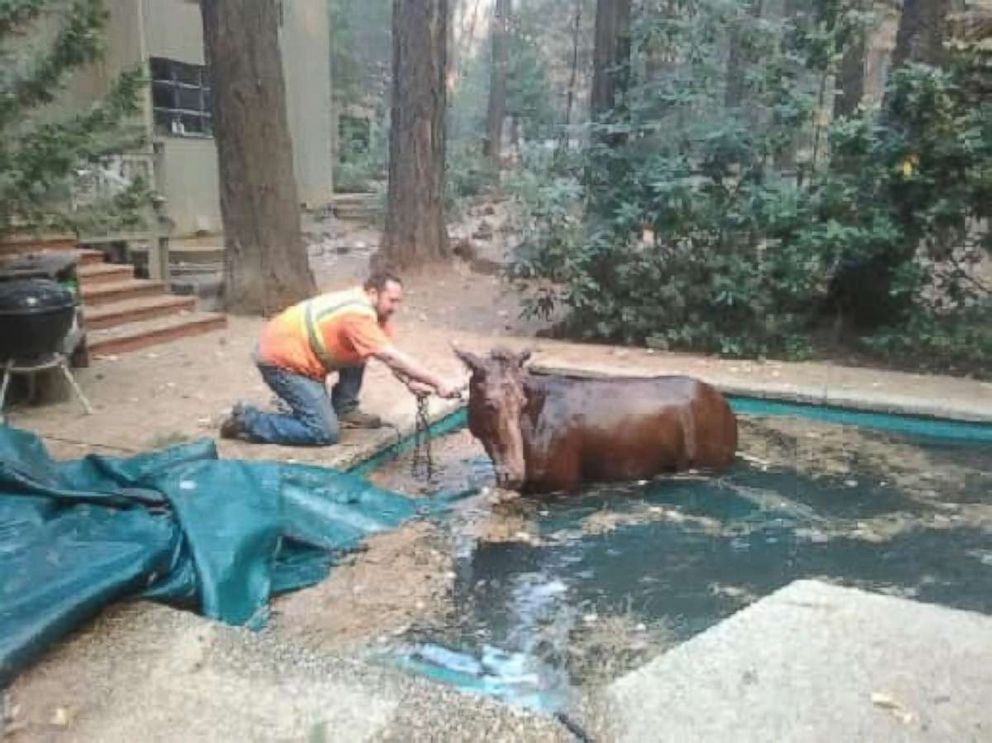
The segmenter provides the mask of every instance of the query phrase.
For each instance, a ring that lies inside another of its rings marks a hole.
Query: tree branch
[[[101,49],[101,34],[107,17],[102,0],[76,0],[62,13],[63,23],[51,48],[27,65],[28,71],[20,75],[16,73],[2,82],[0,93],[0,127],[6,126],[16,119],[23,110],[53,101],[68,71],[97,58]],[[46,4],[40,1],[27,4]]]
[[[0,37],[8,35],[37,17],[44,9],[48,5],[56,0],[0,0]]]

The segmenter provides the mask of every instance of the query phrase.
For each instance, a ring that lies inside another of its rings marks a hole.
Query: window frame
[[[153,129],[156,135],[187,138],[213,138],[212,86],[208,70],[205,65],[190,63],[165,57],[150,57],[149,62],[150,86]]]

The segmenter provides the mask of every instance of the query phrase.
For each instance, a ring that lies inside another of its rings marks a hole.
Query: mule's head
[[[526,467],[520,421],[526,402],[523,365],[530,356],[530,351],[518,354],[503,350],[493,350],[487,359],[455,348],[455,352],[471,371],[469,390],[468,420],[471,433],[482,442],[494,465],[498,486],[507,489],[518,489],[525,483]]]

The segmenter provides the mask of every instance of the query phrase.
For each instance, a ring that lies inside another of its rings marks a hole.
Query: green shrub
[[[636,80],[620,108],[593,132],[580,170],[543,162],[513,184],[523,226],[523,241],[514,269],[529,293],[523,310],[548,316],[560,306],[566,311],[565,331],[576,337],[714,352],[732,356],[807,356],[822,325],[847,328],[862,348],[894,358],[911,352],[927,354],[944,365],[979,364],[988,357],[988,332],[975,325],[988,317],[988,290],[975,281],[970,267],[992,247],[988,233],[976,229],[992,207],[992,114],[975,81],[980,57],[957,55],[946,71],[911,64],[892,74],[881,111],[869,110],[821,129],[822,89],[851,32],[849,16],[839,12],[833,33],[823,22],[811,37],[785,24],[748,18],[722,0],[694,0],[695,13],[659,14],[636,30],[635,49],[653,43],[677,63],[661,74]],[[749,52],[761,61],[744,74],[745,105],[727,108],[719,45],[731,26],[744,36]]]

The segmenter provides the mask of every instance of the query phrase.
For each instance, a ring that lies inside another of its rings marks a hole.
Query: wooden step
[[[163,282],[135,279],[103,283],[81,287],[81,293],[85,305],[93,307],[136,298],[162,294],[164,290]]]
[[[102,251],[94,249],[80,249],[76,251],[79,266],[84,266],[104,263],[105,259],[105,255]]]
[[[213,266],[223,264],[224,248],[222,244],[186,244],[177,242],[169,245],[169,259],[170,265],[204,265]],[[140,246],[135,246],[131,251],[133,256],[139,261],[147,261],[147,248]]]
[[[56,250],[60,251],[77,249],[78,241],[75,237],[66,235],[46,235],[42,236],[22,235],[12,235],[0,240],[0,255],[7,256]]]
[[[195,297],[166,294],[161,296],[152,296],[110,303],[84,309],[84,322],[87,330],[96,330],[114,327],[133,322],[147,320],[172,315],[183,312],[192,312],[196,306]]]
[[[221,314],[193,312],[127,324],[94,331],[87,333],[88,349],[91,354],[103,355],[125,353],[155,345],[210,332],[226,327],[226,316]]]
[[[99,284],[121,282],[134,279],[134,267],[128,264],[113,264],[101,262],[92,262],[78,267],[77,274],[83,287]]]
[[[373,219],[381,213],[383,206],[379,196],[374,193],[366,192],[362,193],[335,193],[331,201],[331,208],[335,217],[344,221],[368,221]]]

